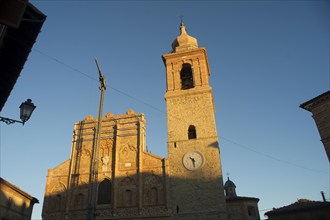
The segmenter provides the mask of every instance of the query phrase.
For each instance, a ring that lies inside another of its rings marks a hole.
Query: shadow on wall
[[[143,201],[144,205],[143,212],[144,215],[154,209],[158,210],[154,212],[158,215],[166,215],[165,202],[165,191],[163,181],[161,178],[151,173],[143,173],[142,178],[146,181],[143,190],[139,186],[137,175],[120,177],[113,181],[109,178],[105,178],[97,185],[96,208],[95,215],[100,217],[129,216],[138,216],[141,211],[141,201],[139,201],[139,193],[143,193],[144,200]],[[65,219],[65,216],[70,219],[86,219],[88,208],[88,183],[79,184],[78,182],[71,184],[70,189],[67,189],[64,184],[58,182],[58,184],[50,194],[44,197],[43,212],[43,219]],[[80,175],[75,175],[78,180]],[[100,176],[104,174],[99,174]]]
[[[19,196],[14,195],[16,194],[12,192],[7,193],[5,187],[1,185],[0,190],[0,219],[3,220],[30,220],[31,218],[33,207],[35,203],[39,203],[38,199],[32,198],[32,200],[25,201],[21,198],[21,194],[17,193],[18,195]]]
[[[196,219],[206,219],[208,214],[200,214],[203,213],[213,213],[218,210],[222,204],[215,204],[223,195],[205,193],[202,191],[210,192],[210,186],[215,185],[220,185],[219,181],[212,179],[205,180],[199,179],[175,178],[169,183],[168,179],[154,174],[151,172],[145,172],[140,175],[142,180],[139,181],[138,175],[124,176],[114,179],[104,178],[98,183],[96,200],[97,200],[95,215],[97,219],[123,219],[131,217],[135,219],[146,217],[155,217],[158,219],[169,219],[170,216],[184,216],[194,210],[196,213]],[[68,189],[60,181],[52,192],[45,196],[44,200],[42,216],[44,220],[50,219],[54,220],[73,219],[77,220],[82,219],[86,219],[88,210],[88,184],[79,184],[77,181],[73,186]],[[175,203],[170,203],[171,196],[168,189],[177,187],[181,191],[180,198],[176,198]],[[204,210],[200,210],[200,207],[209,207]],[[100,172],[99,177],[104,176]],[[214,206],[209,206],[209,204],[214,204]]]

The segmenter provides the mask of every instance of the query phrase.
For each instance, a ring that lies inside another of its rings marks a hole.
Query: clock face
[[[187,152],[183,157],[183,165],[189,170],[196,170],[200,168],[201,168],[204,163],[204,155],[203,157],[202,153],[195,151],[191,151],[193,152]]]

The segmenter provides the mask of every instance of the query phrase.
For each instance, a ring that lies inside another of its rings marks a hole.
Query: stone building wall
[[[0,177],[0,220],[30,220],[31,218],[33,207],[35,203],[40,203],[37,199],[33,197],[16,186],[7,181]]]
[[[109,112],[102,121],[101,141],[100,141],[98,157],[98,189],[96,213],[101,219],[129,217],[135,216],[137,218],[147,216],[167,216],[166,199],[166,174],[164,170],[164,159],[150,153],[146,152],[145,137],[145,119],[143,114],[137,114],[130,109],[125,115],[120,115],[114,116]],[[48,171],[43,210],[43,219],[85,219],[87,214],[88,202],[88,188],[91,156],[91,152],[94,141],[94,131],[97,121],[89,115],[82,121],[75,124],[73,139],[71,158],[55,168]],[[105,191],[101,192],[104,186]],[[106,197],[103,193],[107,193]]]
[[[300,107],[306,110],[311,112],[313,114],[313,118],[316,124],[318,130],[328,158],[328,159],[330,163],[330,91],[328,91],[306,102],[301,104]]]
[[[165,95],[167,114],[168,142],[168,156],[170,181],[169,190],[171,205],[172,219],[227,219],[226,212],[226,206],[223,188],[222,172],[215,119],[212,89],[209,83],[210,70],[209,69],[206,49],[198,47],[196,39],[188,35],[186,31],[183,23],[181,23],[181,35],[176,38],[172,45],[173,51],[163,55],[163,59],[166,69],[167,89]]]

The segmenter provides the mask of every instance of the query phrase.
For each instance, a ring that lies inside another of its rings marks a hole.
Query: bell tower
[[[185,26],[182,21],[180,29],[181,33],[172,44],[172,52],[162,56],[166,69],[167,89],[165,95],[167,114],[168,142],[168,155],[169,177],[170,182],[169,189],[169,203],[174,219],[227,219],[220,156],[214,111],[214,107],[212,89],[209,83],[210,73],[206,49],[198,47],[197,40],[187,34]]]

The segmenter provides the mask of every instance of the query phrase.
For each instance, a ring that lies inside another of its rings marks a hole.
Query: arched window
[[[110,180],[106,179],[105,179],[99,184],[98,193],[98,204],[111,204],[111,184]]]
[[[190,64],[186,64],[186,63],[182,65],[182,68],[180,72],[181,84],[181,89],[186,90],[184,89],[189,89],[194,87],[194,83],[193,78],[192,69]]]
[[[133,205],[132,198],[133,200],[132,193],[133,195],[132,191],[127,189],[125,192],[124,199],[124,204],[126,207],[130,207]]]
[[[151,205],[157,205],[158,201],[158,194],[157,189],[156,187],[152,187],[151,190]]]
[[[188,139],[196,139],[197,137],[196,133],[196,129],[195,126],[191,125],[190,125],[188,129]]]

